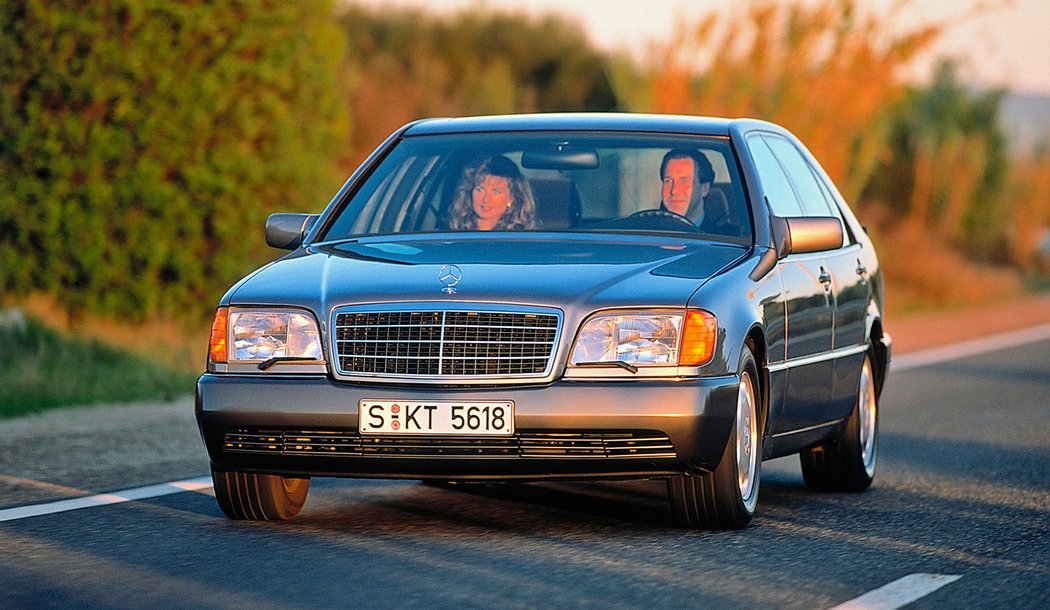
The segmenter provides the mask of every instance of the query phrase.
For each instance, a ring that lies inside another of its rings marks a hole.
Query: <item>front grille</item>
[[[557,341],[559,318],[556,314],[528,312],[431,310],[393,311],[353,311],[341,310],[336,313],[334,326],[335,346],[339,373],[346,375],[378,375],[428,377],[497,377],[544,376],[548,371]]]
[[[674,449],[669,438],[664,433],[653,431],[574,431],[554,432],[522,431],[510,437],[482,438],[435,436],[361,436],[355,430],[339,431],[311,431],[234,429],[225,434],[224,451],[238,453],[346,457],[458,457],[570,459],[579,458],[675,458]]]

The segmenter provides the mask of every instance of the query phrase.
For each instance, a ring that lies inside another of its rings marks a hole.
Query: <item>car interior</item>
[[[697,231],[680,217],[660,210],[661,188],[658,174],[663,153],[681,141],[653,146],[612,146],[602,141],[603,147],[554,145],[531,146],[464,146],[448,149],[417,150],[399,159],[387,159],[345,208],[328,231],[328,239],[339,239],[338,235],[424,232],[445,230],[458,185],[466,168],[483,155],[502,155],[514,162],[530,185],[536,209],[537,231],[590,230]],[[687,215],[694,223],[703,215],[705,231],[715,237],[739,241],[751,236],[751,222],[732,151],[723,142],[715,140],[717,147],[696,147],[710,159],[716,175],[701,212],[692,208]]]

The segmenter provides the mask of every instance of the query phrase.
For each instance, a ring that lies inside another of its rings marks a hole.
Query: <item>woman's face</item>
[[[483,230],[492,230],[498,223],[500,218],[512,202],[508,178],[489,175],[485,175],[482,179],[474,188],[472,193],[473,209],[477,217],[477,228]]]

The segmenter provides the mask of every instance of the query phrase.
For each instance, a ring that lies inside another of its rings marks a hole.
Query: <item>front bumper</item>
[[[337,383],[324,376],[237,375],[205,373],[197,382],[195,405],[197,421],[214,468],[296,476],[327,476],[477,480],[616,478],[649,477],[712,470],[718,463],[734,423],[738,381],[733,376],[670,381],[608,382],[558,382],[541,386],[495,386],[456,388]],[[404,401],[514,401],[516,436],[499,439],[480,437],[372,437],[358,435],[358,406],[361,399]]]

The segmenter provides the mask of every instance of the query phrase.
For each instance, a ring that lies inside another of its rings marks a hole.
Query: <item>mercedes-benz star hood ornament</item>
[[[457,265],[451,264],[447,264],[442,266],[439,272],[439,280],[445,287],[440,291],[447,294],[454,294],[457,292],[455,288],[463,276],[461,270]]]

